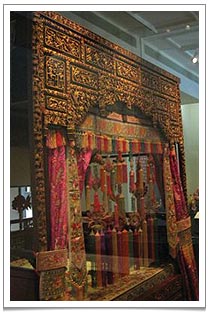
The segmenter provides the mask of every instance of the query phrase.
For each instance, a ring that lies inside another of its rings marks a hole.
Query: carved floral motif
[[[65,92],[66,81],[65,80],[65,75],[66,71],[65,66],[65,62],[54,57],[52,57],[46,56],[45,65],[46,63],[46,73],[45,71],[46,77],[46,86],[50,88],[59,89],[57,90]]]
[[[105,71],[113,73],[114,71],[114,63],[113,59],[111,55],[104,52],[92,46],[86,45],[85,47],[86,63],[88,63]]]
[[[71,37],[65,33],[63,33],[55,29],[45,26],[45,38],[44,36],[45,41],[44,41],[46,46],[50,47],[59,51],[62,53],[66,53],[70,56],[77,58],[75,59],[80,59],[80,42],[74,38]]]
[[[67,100],[58,98],[51,96],[47,96],[46,99],[46,104],[47,108],[48,108],[55,111],[63,112],[67,112],[68,105]]]
[[[73,83],[82,85],[89,88],[97,90],[98,88],[98,74],[89,70],[73,65],[71,65],[71,82]]]
[[[133,66],[125,62],[119,61],[117,59],[116,64],[116,72],[118,76],[135,82],[139,83],[140,77],[140,68],[138,67]]]

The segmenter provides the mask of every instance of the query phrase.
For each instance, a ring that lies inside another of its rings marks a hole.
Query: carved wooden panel
[[[80,59],[81,51],[81,46],[80,41],[79,41],[65,33],[63,33],[46,25],[44,29],[45,31],[44,36],[45,34],[44,39],[45,46],[53,49],[60,52],[77,59]]]
[[[160,92],[161,91],[160,76],[154,74],[149,71],[142,71],[141,76],[142,85],[147,88],[153,89],[154,90],[158,92]]]
[[[66,66],[64,61],[50,56],[46,56],[45,61],[45,83],[47,88],[51,88],[59,91],[64,92],[66,91]]]
[[[139,83],[140,77],[140,70],[139,66],[133,66],[125,62],[123,62],[119,60],[117,60],[116,63],[116,72],[117,76],[124,78],[131,81]]]
[[[162,79],[160,79],[161,83],[161,92],[165,94],[174,98],[176,96],[177,92],[177,85],[173,85],[175,84],[169,82],[169,81]]]
[[[58,111],[67,113],[68,104],[66,99],[59,98],[54,96],[47,95],[46,98],[46,106],[47,108],[52,110],[53,111]]]
[[[114,62],[113,57],[109,54],[95,47],[89,45],[85,45],[85,62],[89,64],[99,68],[105,71],[113,73],[114,71]]]
[[[72,64],[71,64],[70,68],[71,72],[71,83],[81,85],[85,87],[86,87],[97,90],[98,88],[98,73],[96,72],[91,71],[90,69],[86,69],[76,65]]]

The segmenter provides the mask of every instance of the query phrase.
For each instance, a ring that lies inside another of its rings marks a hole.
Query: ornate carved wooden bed
[[[169,163],[169,150],[177,161],[184,205],[186,200],[186,181],[184,147],[180,102],[179,78],[161,69],[54,12],[34,12],[32,41],[33,55],[33,121],[32,125],[33,157],[32,161],[33,169],[32,194],[34,214],[36,269],[39,275],[39,300],[182,300],[191,296],[182,295],[182,276],[169,256],[169,252],[175,259],[179,246],[181,256],[192,266],[194,282],[197,286],[191,241],[189,217],[186,213],[179,216],[172,214],[171,205],[167,200],[173,200],[174,194],[171,190],[170,172],[164,168],[163,159]],[[141,292],[143,283],[147,278],[152,280],[152,297],[147,295],[149,289],[146,285],[146,293]],[[174,298],[170,285],[177,284]],[[115,167],[117,172],[116,181],[112,181]],[[114,240],[122,245],[115,250]],[[105,251],[102,250],[102,239],[104,239]],[[130,286],[122,290],[122,283]],[[163,292],[165,288],[169,289],[165,296]],[[168,181],[163,181],[165,172]],[[158,283],[156,276],[162,276]],[[123,282],[117,283],[119,276]],[[161,255],[156,254],[159,247]],[[102,267],[104,262],[108,269]],[[103,271],[107,277],[103,278]]]

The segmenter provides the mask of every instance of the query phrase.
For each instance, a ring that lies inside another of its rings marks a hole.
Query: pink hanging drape
[[[186,300],[199,300],[199,292],[198,277],[194,254],[192,242],[190,217],[188,212],[181,182],[175,150],[173,145],[170,152],[167,147],[165,148],[163,170],[165,194],[166,216],[168,241],[171,254],[173,258],[177,258],[183,278]]]
[[[191,223],[184,195],[180,176],[178,166],[175,149],[173,146],[170,153],[170,165],[172,177],[173,185],[174,196],[175,208],[177,223],[179,243],[179,248],[178,259],[180,268],[183,275],[187,298],[187,300],[199,300],[199,292],[198,277],[193,248],[192,242],[191,231]]]
[[[48,167],[49,181],[50,203],[50,221],[51,245],[50,247],[52,250],[57,249],[67,248],[67,235],[68,231],[67,220],[67,190],[66,159],[66,153],[64,143],[64,139],[62,135],[59,131],[50,131],[47,138],[48,156]]]
[[[80,195],[82,194],[84,186],[86,173],[89,166],[92,154],[92,150],[90,149],[83,149],[77,156],[78,173],[79,177],[79,181]]]

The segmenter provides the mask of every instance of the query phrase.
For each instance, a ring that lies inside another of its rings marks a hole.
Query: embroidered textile
[[[183,275],[184,283],[186,286],[186,294],[188,300],[199,300],[199,296],[198,292],[199,288],[197,270],[194,255],[191,234],[191,227],[190,218],[186,204],[179,173],[178,164],[176,157],[175,147],[172,147],[170,154],[170,166],[172,178],[173,185],[172,186],[174,197],[175,212],[177,221],[177,228],[180,248],[179,249],[179,265],[181,269]]]
[[[69,256],[70,262],[69,269],[71,281],[72,285],[79,288],[85,285],[87,272],[86,271],[86,256],[85,251],[84,238],[82,224],[82,215],[80,203],[80,195],[79,184],[78,167],[77,160],[74,148],[74,142],[72,141],[67,149],[67,169],[68,177],[67,175],[68,191],[68,207],[69,241]]]
[[[167,147],[164,149],[163,170],[164,187],[165,195],[166,219],[167,231],[167,236],[169,247],[169,251],[170,255],[175,259],[177,255],[178,237],[176,218],[176,214],[175,210],[174,199],[173,186],[171,172],[170,168],[169,151]]]
[[[68,231],[67,222],[67,200],[66,177],[66,167],[65,152],[65,148],[63,145],[58,147],[48,149],[48,165],[49,179],[50,201],[50,217],[51,223],[50,227],[51,231],[51,249],[62,249],[67,248],[67,240],[68,242],[67,235]]]

